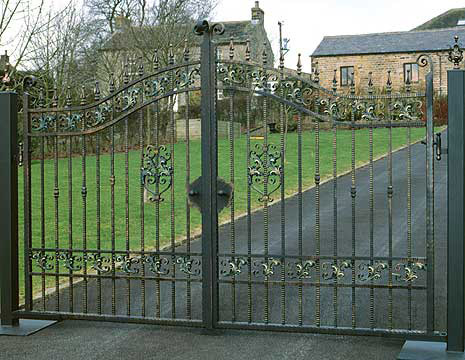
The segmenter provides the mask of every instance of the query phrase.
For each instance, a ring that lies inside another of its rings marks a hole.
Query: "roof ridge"
[[[404,34],[421,33],[432,32],[449,31],[455,29],[465,30],[465,26],[454,26],[456,27],[442,28],[436,29],[418,30],[400,31],[390,32],[368,33],[361,34],[341,35],[334,35],[324,36],[324,38],[339,38],[350,37],[379,35],[393,35]]]

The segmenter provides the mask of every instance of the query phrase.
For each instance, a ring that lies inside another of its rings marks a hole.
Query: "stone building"
[[[350,85],[352,72],[357,93],[362,93],[366,89],[369,79],[369,75],[371,71],[374,85],[380,91],[387,83],[388,70],[391,71],[392,86],[394,91],[403,89],[409,72],[413,89],[424,87],[425,75],[430,67],[422,68],[415,63],[419,55],[425,53],[432,58],[434,66],[434,87],[436,94],[445,95],[447,91],[447,70],[453,68],[453,64],[448,61],[448,51],[454,43],[454,36],[459,36],[461,48],[465,43],[465,25],[448,28],[386,33],[379,33],[359,35],[325,36],[311,56],[312,69],[318,68],[320,75],[320,85],[330,89],[335,75],[338,85],[338,90],[344,92]]]
[[[134,50],[139,51],[143,50],[149,53],[155,49],[167,50],[165,33],[171,33],[170,41],[174,43],[176,53],[181,56],[184,45],[184,38],[188,38],[190,46],[190,58],[199,58],[202,37],[193,35],[194,24],[183,24],[169,25],[169,28],[163,29],[159,26],[146,26],[138,27],[132,26],[129,20],[124,18],[118,18],[116,25],[117,31],[110,37],[101,50],[106,57],[122,59],[120,55]],[[220,22],[226,27],[223,35],[215,35],[213,39],[217,46],[219,57],[228,58],[231,38],[233,39],[235,50],[235,59],[244,60],[247,40],[250,40],[251,61],[262,63],[263,49],[267,52],[269,65],[274,66],[274,57],[270,41],[264,27],[265,17],[264,11],[260,8],[259,1],[255,1],[254,7],[251,8],[251,16],[249,20]],[[167,54],[160,54],[161,58]]]

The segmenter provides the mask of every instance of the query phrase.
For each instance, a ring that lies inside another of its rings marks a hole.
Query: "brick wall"
[[[394,92],[404,89],[404,63],[411,63],[415,62],[420,53],[400,53],[394,54],[355,55],[341,56],[312,57],[313,66],[317,61],[320,74],[320,84],[324,87],[331,89],[334,73],[334,69],[337,69],[336,76],[338,83],[338,91],[349,91],[348,86],[340,86],[340,68],[343,66],[354,66],[355,85],[357,94],[366,92],[368,82],[369,72],[372,72],[373,81],[375,88],[380,89],[386,87],[387,77],[387,71],[391,69],[391,78]],[[447,70],[452,69],[454,65],[447,60],[448,54],[446,50],[441,52],[432,52],[428,53],[432,58],[434,66],[434,89],[437,94],[444,95],[447,93]],[[424,92],[425,80],[425,75],[429,70],[429,66],[423,68],[419,67],[419,82],[411,84],[413,89],[417,88]]]

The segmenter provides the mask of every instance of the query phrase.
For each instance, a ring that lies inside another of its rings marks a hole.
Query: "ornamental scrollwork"
[[[86,255],[84,259],[85,259],[86,262],[91,262],[91,268],[101,273],[106,273],[110,272],[111,268],[109,265],[103,265],[105,264],[109,264],[110,262],[110,258],[101,255],[97,253],[95,254],[90,254]]]
[[[324,280],[328,280],[337,279],[343,278],[345,275],[345,270],[351,268],[351,263],[348,261],[343,261],[338,265],[330,263],[323,263],[322,266],[323,273],[322,276]]]
[[[166,258],[160,258],[160,257],[156,255],[151,255],[153,256],[149,256],[145,257],[144,261],[149,264],[149,267],[150,271],[158,275],[169,275],[169,270],[165,267],[169,264],[169,260]]]
[[[145,95],[148,97],[157,97],[162,95],[167,92],[167,88],[168,90],[170,85],[170,81],[169,77],[165,76],[160,76],[152,79],[146,80],[144,84],[145,86]]]
[[[358,276],[359,280],[365,282],[365,281],[376,280],[381,278],[382,271],[387,269],[388,265],[385,263],[380,262],[372,265],[364,263],[360,264],[358,269],[362,272],[358,274]]]
[[[171,155],[166,146],[155,147],[150,145],[147,146],[143,156],[143,166],[141,170],[141,183],[150,194],[149,200],[153,202],[161,202],[164,200],[162,196],[172,185],[172,179],[173,169],[171,163]]]
[[[33,116],[31,119],[31,129],[34,131],[41,132],[49,130],[50,127],[54,124],[56,120],[56,116],[55,115],[51,115],[39,114],[41,115]]]
[[[183,89],[187,88],[195,83],[195,81],[199,78],[200,72],[199,68],[195,67],[194,69],[188,70],[183,68],[176,71],[174,77],[174,83],[177,89]]]
[[[242,273],[242,266],[248,264],[248,260],[241,258],[232,258],[234,259],[223,260],[221,263],[223,267],[226,267],[226,269],[222,269],[220,272],[222,276],[228,277],[232,277],[238,275]]]
[[[135,274],[139,273],[139,269],[137,268],[133,268],[133,264],[138,264],[140,261],[140,259],[131,257],[127,255],[119,255],[115,257],[115,261],[119,263],[120,263],[120,267],[123,272],[127,274]]]
[[[243,85],[246,83],[248,76],[248,72],[244,70],[244,66],[240,64],[225,64],[221,63],[218,68],[218,80],[224,84],[229,86],[236,85]]]
[[[410,263],[407,264],[403,263],[396,264],[395,269],[396,273],[392,273],[398,281],[408,282],[412,282],[418,279],[418,271],[426,271],[426,264],[420,262]]]
[[[185,273],[187,275],[191,275],[196,276],[200,275],[200,269],[198,268],[200,265],[200,260],[195,258],[192,258],[188,256],[184,256],[176,259],[176,264],[178,264],[181,272]]]
[[[275,145],[256,144],[255,149],[250,151],[250,162],[251,164],[248,169],[248,182],[252,189],[260,194],[259,201],[265,203],[269,203],[273,201],[271,195],[279,189],[281,185],[281,174],[282,168],[280,163],[281,161],[281,154]]]
[[[394,101],[391,106],[392,115],[396,118],[400,120],[404,119],[411,120],[417,120],[423,118],[422,105],[422,101],[416,99],[406,98],[399,98]]]
[[[82,258],[68,253],[62,253],[58,255],[57,254],[57,259],[64,262],[64,267],[68,269],[70,271],[79,271],[83,268],[81,264],[76,264],[76,262],[78,263],[82,262]]]
[[[32,254],[31,258],[35,261],[38,267],[45,271],[49,271],[54,269],[54,265],[48,262],[55,260],[54,259],[54,257],[43,252],[39,252]]]
[[[291,270],[288,271],[288,276],[291,278],[306,279],[310,279],[311,277],[311,273],[312,269],[316,267],[316,262],[313,260],[307,260],[305,261],[296,263],[291,265],[292,266]]]
[[[253,274],[256,276],[262,275],[266,277],[273,275],[275,270],[274,269],[275,267],[280,265],[281,263],[280,261],[276,259],[271,258],[266,261],[260,262],[255,262],[254,265],[260,268],[258,269],[253,270]]]

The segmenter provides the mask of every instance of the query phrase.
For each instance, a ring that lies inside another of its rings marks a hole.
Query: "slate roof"
[[[378,33],[359,35],[325,36],[311,56],[357,55],[364,54],[400,53],[447,50],[454,42],[454,36],[458,35],[460,39],[459,43],[464,47],[465,41],[465,27],[453,27],[453,28],[429,30],[385,33]]]

